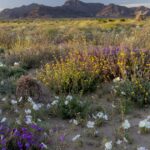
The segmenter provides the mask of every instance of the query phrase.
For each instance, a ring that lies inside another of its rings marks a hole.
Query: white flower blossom
[[[122,143],[122,140],[117,140],[116,144],[119,145]]]
[[[95,122],[89,121],[87,123],[87,127],[90,128],[94,128],[95,124]]]
[[[30,102],[33,106],[34,103],[32,98],[30,97],[28,97],[28,102]]]
[[[49,104],[47,104],[46,107],[48,109],[52,106]]]
[[[58,100],[54,100],[51,104],[52,106],[53,104],[53,106],[58,104],[59,101]]]
[[[108,116],[102,112],[99,112],[95,115],[97,116],[93,115],[94,120],[95,119],[101,119],[108,120]]]
[[[25,113],[27,114],[31,114],[31,110],[29,109],[25,109]]]
[[[16,123],[20,125],[21,125],[21,123],[19,119],[17,117],[16,119]]]
[[[70,101],[74,98],[70,95],[68,95],[66,98],[66,100]]]
[[[81,135],[79,134],[74,137],[72,139],[73,142],[80,138]]]
[[[129,129],[131,126],[128,120],[125,120],[122,124],[123,129]]]
[[[25,121],[26,124],[31,124],[32,122],[32,116],[31,115],[27,115]]]
[[[77,120],[73,119],[68,122],[75,124],[76,125],[78,125],[79,124]]]
[[[17,101],[15,100],[11,100],[11,104],[13,105],[17,104]]]
[[[18,101],[20,103],[22,101],[23,97],[20,97]]]
[[[149,122],[146,118],[145,120],[139,122],[139,128],[145,128],[150,129],[150,120]]]
[[[5,96],[3,99],[2,97],[2,101],[5,102],[6,100]]]
[[[126,137],[123,138],[124,142],[128,143],[128,141]]]
[[[149,150],[147,148],[143,147],[138,147],[137,150]]]
[[[0,63],[0,67],[4,67],[5,66],[1,61]]]
[[[126,94],[123,90],[121,93],[124,97]]]
[[[112,82],[116,83],[121,81],[120,77],[118,77],[112,80],[114,81]]]
[[[19,62],[14,62],[14,66],[16,67],[19,67],[20,63],[19,65]]]
[[[59,96],[55,96],[55,99],[59,100]]]
[[[112,150],[112,141],[105,143],[105,150]]]
[[[48,147],[45,143],[41,143],[41,144],[44,149],[48,149]]]
[[[2,123],[6,122],[7,118],[5,117],[3,117],[1,121],[1,123]]]
[[[43,121],[42,120],[38,118],[37,121],[39,122]]]
[[[33,110],[37,111],[44,105],[42,104],[35,104],[34,102],[33,106]]]
[[[69,101],[67,99],[64,104],[67,105],[69,104]]]

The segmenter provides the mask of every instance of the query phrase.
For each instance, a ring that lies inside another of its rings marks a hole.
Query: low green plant
[[[89,106],[88,102],[80,100],[78,97],[72,96],[66,96],[68,97],[63,97],[58,100],[53,101],[52,103],[52,107],[50,109],[50,114],[56,116],[60,115],[59,116],[64,119],[81,118],[86,118],[89,112]]]
[[[116,93],[121,99],[126,101],[135,103],[138,106],[142,107],[146,105],[150,105],[150,81],[146,80],[136,79],[137,80],[131,81],[127,80],[120,83],[119,84],[116,88]]]

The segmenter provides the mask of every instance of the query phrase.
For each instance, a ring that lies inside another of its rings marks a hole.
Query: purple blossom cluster
[[[48,138],[46,137],[47,136],[42,134],[44,133],[43,129],[38,126],[34,124],[31,125],[26,127],[22,127],[14,128],[12,129],[3,125],[0,125],[0,149],[3,150],[39,150],[48,149],[48,147],[44,142],[48,143]],[[46,140],[47,138],[47,142]]]

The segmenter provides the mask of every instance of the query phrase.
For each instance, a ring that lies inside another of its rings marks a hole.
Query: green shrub
[[[122,82],[124,83],[119,83],[119,86],[116,87],[117,95],[127,102],[127,101],[132,102],[141,107],[143,107],[145,105],[150,105],[150,81],[143,80],[139,80],[139,79],[135,81],[129,81],[129,80]]]
[[[14,68],[16,67],[12,68],[11,68],[9,72],[9,76],[12,77],[13,76],[15,78],[19,78],[21,76],[26,74],[26,71],[24,69],[20,68]]]
[[[7,95],[15,94],[16,85],[14,81],[10,79],[5,80],[1,81],[0,88],[0,94],[4,95],[8,94]]]
[[[5,51],[5,49],[4,48],[0,48],[0,54],[4,53]]]
[[[11,67],[7,66],[3,66],[1,67],[0,68],[0,80],[6,79],[11,77],[15,78],[15,79],[20,77],[20,76],[25,74],[26,72],[24,69],[20,68]]]
[[[97,82],[98,84],[100,82],[102,77],[100,77],[99,73],[101,69],[99,62],[99,60],[96,56],[92,55],[88,55],[87,53],[73,52],[75,53],[70,53],[68,57],[64,60],[58,61],[56,63],[46,64],[44,68],[41,72],[38,73],[38,79],[40,80],[47,86],[55,92],[58,93],[64,92],[67,93],[77,93],[79,92],[84,93],[89,91],[93,91],[97,86]]]
[[[86,118],[88,114],[89,110],[89,106],[88,102],[83,101],[78,98],[79,97],[72,96],[68,95],[70,96],[60,98],[59,100],[56,100],[52,102],[52,107],[50,109],[51,115],[57,116],[58,115],[64,119],[79,118]]]

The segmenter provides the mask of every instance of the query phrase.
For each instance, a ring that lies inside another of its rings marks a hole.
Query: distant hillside
[[[99,3],[86,3],[79,0],[67,0],[64,4],[64,5],[57,7],[46,6],[37,4],[33,4],[26,6],[19,7],[11,9],[6,9],[1,12],[0,13],[0,19],[10,19],[29,18],[72,18],[91,17],[99,17],[101,18],[106,17],[106,18],[110,17],[114,18],[123,17],[133,17],[139,12],[141,12],[148,16],[150,16],[150,9],[143,6],[130,8],[113,4],[106,5]]]

